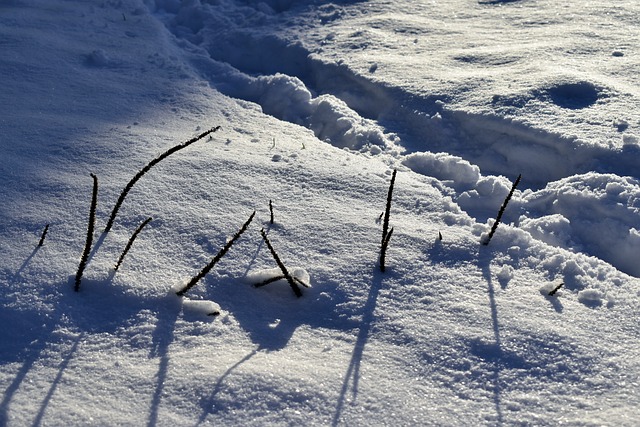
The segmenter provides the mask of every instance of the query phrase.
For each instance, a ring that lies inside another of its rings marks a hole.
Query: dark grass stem
[[[283,275],[278,275],[265,280],[262,282],[253,285],[257,288],[265,286],[269,284],[287,278]],[[309,288],[310,288],[310,285],[301,280],[296,277],[292,276],[293,280],[304,287]]]
[[[175,294],[179,296],[182,296],[190,289],[197,284],[197,282],[205,276],[227,252],[231,247],[235,241],[239,239],[240,237],[246,230],[248,228],[254,217],[256,212],[254,211],[249,218],[243,225],[239,231],[234,235],[218,253],[212,260],[212,261],[203,268],[197,275],[192,278],[188,284]]]
[[[296,282],[290,274],[287,269],[278,256],[270,242],[264,230],[265,229],[261,229],[261,234],[263,239],[271,253],[273,257],[293,291],[298,298],[302,296],[302,292]]]
[[[270,224],[273,225],[274,223],[274,214],[273,209],[272,200],[269,200],[269,204],[270,218]]]
[[[547,294],[550,296],[552,296],[556,294],[559,289],[563,287],[564,283],[561,283],[558,285],[552,290]]]
[[[126,196],[136,182],[155,165],[172,154],[188,146],[210,134],[220,129],[220,126],[216,126],[187,141],[173,147],[151,161],[143,168],[130,180],[121,193],[112,211],[103,233],[108,233],[113,225],[116,216]]]
[[[382,234],[380,254],[380,268],[381,272],[385,272],[385,266],[386,252],[391,235],[391,233],[389,230],[389,223],[392,197],[397,170],[394,169],[390,183],[387,196],[386,207],[384,214],[383,230]]]
[[[139,225],[130,238],[126,246],[118,260],[114,268],[115,271],[117,271],[123,260],[126,255],[130,249],[138,235],[147,224],[152,221],[152,217],[149,217],[143,222]]]
[[[516,180],[513,184],[511,189],[509,193],[505,199],[499,211],[491,229],[489,234],[486,239],[481,243],[484,245],[488,245],[494,234],[498,226],[501,221],[502,216],[515,190],[521,179],[521,175],[519,175]]]
[[[39,241],[38,246],[39,247],[43,246],[45,240],[48,232],[49,226],[51,224],[46,224],[42,233]]]
[[[386,251],[394,229],[393,226],[389,231],[387,235],[387,238],[384,243],[382,249],[381,247],[380,260],[380,266],[381,272],[385,272]]]
[[[95,221],[98,190],[98,180],[96,174],[90,174],[93,179],[93,187],[89,218],[86,240],[83,252],[75,278],[75,285],[74,289],[77,293],[80,288],[81,279],[86,266],[89,254],[91,250],[95,225]]]

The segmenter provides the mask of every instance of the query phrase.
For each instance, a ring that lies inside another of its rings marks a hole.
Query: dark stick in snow
[[[187,141],[173,147],[151,161],[133,177],[125,187],[121,193],[112,211],[107,224],[104,230],[104,233],[108,233],[112,226],[116,216],[126,196],[136,182],[155,165],[166,158],[170,155],[186,147],[212,133],[220,129],[220,125],[209,130]]]
[[[212,261],[203,268],[197,275],[192,278],[188,284],[175,294],[179,296],[182,296],[190,289],[197,284],[197,282],[205,276],[226,253],[237,239],[241,238],[240,237],[246,230],[255,216],[255,210],[249,218],[243,225],[239,231],[234,235],[218,253],[212,260]]]
[[[494,234],[501,220],[503,214],[515,190],[521,179],[521,175],[519,175],[513,185],[509,193],[505,199],[502,205],[494,222],[490,232],[486,239],[481,243],[484,245],[488,245]]]
[[[92,199],[90,209],[89,220],[87,230],[87,236],[83,252],[75,279],[75,285],[74,289],[77,293],[79,290],[82,277],[92,245],[95,223],[98,188],[98,180],[96,174],[90,174],[93,179],[93,184]]]
[[[39,247],[43,246],[47,233],[49,228],[49,224],[46,224],[46,225],[41,235],[38,246]]]
[[[388,230],[392,197],[392,196],[397,170],[394,169],[390,183],[387,197],[386,208],[384,214],[383,230],[382,235],[380,255],[380,268],[381,272],[385,272],[385,266],[386,252],[391,236],[393,229],[390,231]]]
[[[561,283],[558,285],[552,290],[547,294],[550,296],[551,296],[555,295],[558,290],[565,284],[563,283]]]
[[[387,234],[387,238],[385,241],[381,250],[380,259],[380,267],[382,273],[383,271],[384,273],[385,269],[386,251],[390,240],[394,229],[393,230],[393,226]]]
[[[272,200],[269,200],[270,219],[270,224],[274,224],[274,216],[273,209]]]
[[[142,223],[138,227],[134,232],[130,238],[126,246],[116,264],[113,270],[117,271],[123,260],[126,254],[127,254],[138,235],[142,230],[153,218],[149,217]]]
[[[294,293],[297,297],[301,297],[302,293],[300,289],[278,256],[271,244],[263,228],[261,234],[274,259],[278,265],[287,281],[292,289]]]

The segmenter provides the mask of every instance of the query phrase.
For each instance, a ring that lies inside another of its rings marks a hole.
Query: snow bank
[[[550,244],[572,250],[585,252],[609,262],[622,271],[635,276],[640,276],[640,266],[635,255],[640,252],[640,183],[636,179],[609,174],[588,173],[574,176],[553,183],[543,190],[527,193],[522,196],[522,209],[527,210],[527,215],[521,217],[520,226],[536,238]]]

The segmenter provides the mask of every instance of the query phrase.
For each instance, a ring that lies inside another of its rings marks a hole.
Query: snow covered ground
[[[640,6],[630,0],[604,5],[578,1],[516,0],[297,1],[289,0],[6,0],[0,3],[0,254],[0,391],[0,425],[599,425],[632,426],[640,424],[640,262],[640,136],[639,65]],[[215,126],[222,128],[157,163],[131,187],[108,234],[102,231],[123,188],[151,159]],[[94,244],[78,293],[73,287],[86,237],[92,186],[91,172],[99,181]],[[253,285],[281,273],[261,236],[261,228],[293,276],[312,285],[298,299],[284,279],[256,289]],[[255,218],[225,256],[182,298],[174,294],[208,264],[255,210]],[[393,230],[383,274],[377,266],[387,194],[393,170],[397,170],[390,217]],[[489,245],[482,245],[513,182],[523,175]],[[151,216],[116,273],[114,266],[135,228]],[[43,246],[37,245],[46,224],[50,224]]]

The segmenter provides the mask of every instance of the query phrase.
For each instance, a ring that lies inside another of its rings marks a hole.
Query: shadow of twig
[[[361,362],[365,346],[368,340],[369,335],[374,318],[374,314],[380,289],[382,284],[382,275],[377,272],[374,272],[373,280],[366,303],[363,308],[363,315],[356,341],[349,365],[345,375],[332,422],[332,426],[337,426],[341,416],[350,386],[352,391],[351,398],[351,403],[355,403],[358,393]]]
[[[158,316],[157,324],[153,334],[152,341],[153,346],[149,357],[160,357],[155,389],[151,405],[148,423],[148,427],[152,427],[157,424],[159,407],[165,382],[168,374],[169,358],[168,349],[173,340],[176,321],[180,311],[180,307],[178,303],[174,305],[167,304],[161,307]]]
[[[41,425],[44,416],[49,403],[59,384],[63,374],[76,351],[78,346],[84,334],[80,333],[67,354],[62,361],[59,368],[58,373],[53,381],[47,394],[45,398],[42,403],[37,415],[33,423],[33,427]]]
[[[203,411],[196,424],[197,427],[202,424],[206,419],[209,414],[217,412],[215,405],[215,401],[216,397],[221,390],[225,379],[236,369],[250,359],[259,351],[255,349],[245,356],[229,368],[227,370],[218,380],[211,394],[207,400],[202,404]],[[207,409],[212,407],[212,410]]]
[[[546,298],[550,303],[552,305],[556,312],[561,313],[562,313],[564,308],[563,305],[559,299],[555,296],[548,296],[547,294]]]
[[[8,415],[11,401],[34,364],[38,359],[49,342],[50,337],[59,322],[56,320],[49,323],[47,328],[38,338],[33,341],[21,358],[24,361],[22,366],[11,383],[7,388],[4,393],[3,399],[0,403],[0,425],[4,426],[8,424]]]
[[[500,373],[500,362],[502,355],[502,345],[500,335],[498,313],[495,297],[495,291],[493,283],[490,264],[491,264],[492,254],[490,250],[482,247],[478,256],[478,262],[484,278],[487,282],[489,299],[495,343],[495,348],[497,352],[494,364],[493,381],[493,387],[494,401],[497,417],[497,425],[503,425],[503,418],[501,400]]]
[[[14,280],[17,280],[20,276],[21,274],[26,268],[37,253],[41,247],[40,246],[36,246],[32,252],[23,263],[16,272],[13,277]]]

